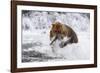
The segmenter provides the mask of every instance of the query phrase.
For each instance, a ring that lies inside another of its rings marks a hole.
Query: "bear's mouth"
[[[62,33],[61,32],[60,30],[54,30],[54,32],[58,33]]]

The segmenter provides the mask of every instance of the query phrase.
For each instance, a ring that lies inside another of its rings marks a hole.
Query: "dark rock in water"
[[[31,59],[22,59],[22,62],[31,62]]]
[[[41,57],[45,54],[35,51],[26,51],[22,52],[23,57],[24,56],[33,57]]]
[[[22,62],[32,62],[37,61],[38,62],[51,60],[56,59],[62,59],[62,57],[56,57],[48,56],[47,54],[38,52],[39,51],[23,51],[22,54]]]

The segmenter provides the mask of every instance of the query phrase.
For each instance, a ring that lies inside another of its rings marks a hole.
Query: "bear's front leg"
[[[55,35],[54,38],[53,36],[51,40],[50,38],[51,42],[50,45],[51,45],[56,41],[57,37]]]

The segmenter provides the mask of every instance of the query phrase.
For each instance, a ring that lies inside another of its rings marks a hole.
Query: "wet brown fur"
[[[50,41],[53,37],[57,36],[57,38],[55,38],[54,42],[59,36],[63,38],[62,39],[65,37],[69,37],[70,38],[69,42],[68,40],[66,44],[71,43],[78,43],[78,38],[76,34],[72,28],[59,22],[56,22],[52,24],[52,27],[50,31]],[[59,35],[58,36],[58,34],[59,34]]]

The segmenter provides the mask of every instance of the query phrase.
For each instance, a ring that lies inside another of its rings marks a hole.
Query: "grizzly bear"
[[[59,22],[56,22],[52,24],[52,27],[50,31],[50,38],[51,42],[50,45],[51,45],[57,40],[61,40],[62,41],[61,44],[58,45],[62,48],[64,47],[68,44],[74,43],[78,43],[78,38],[75,32],[72,28],[67,25],[63,24]]]

